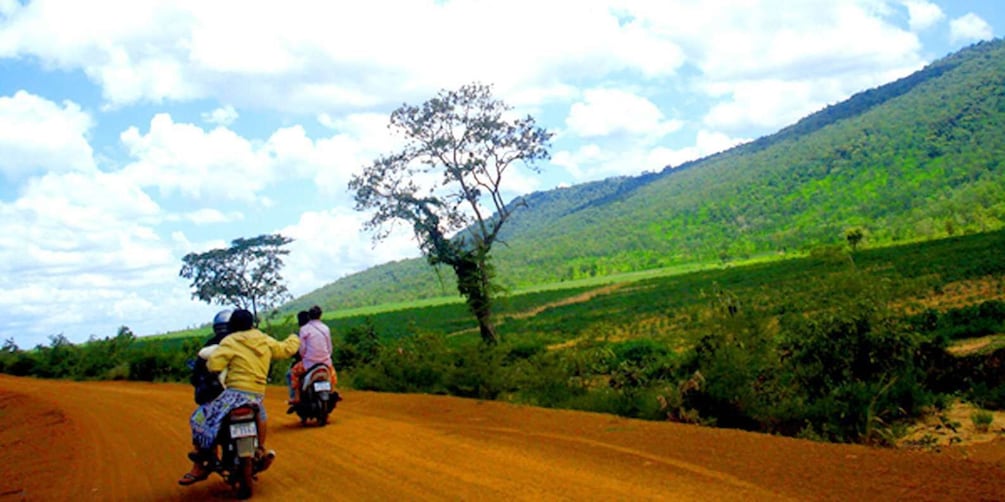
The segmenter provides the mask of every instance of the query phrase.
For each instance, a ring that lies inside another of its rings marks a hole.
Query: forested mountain
[[[846,228],[863,228],[866,245],[875,246],[906,240],[933,238],[1001,228],[1005,220],[1005,41],[981,42],[935,62],[903,79],[863,92],[809,116],[775,134],[699,160],[636,177],[620,177],[527,195],[527,206],[514,214],[494,252],[500,283],[518,287],[586,277],[696,262],[734,259],[762,253],[783,253],[843,241]],[[316,303],[340,308],[454,294],[452,271],[445,270],[438,276],[421,258],[385,264],[339,280],[292,302],[290,308]]]

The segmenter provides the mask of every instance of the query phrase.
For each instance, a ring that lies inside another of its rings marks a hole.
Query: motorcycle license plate
[[[230,434],[232,438],[255,437],[257,436],[257,428],[255,422],[238,422],[230,425]]]
[[[326,381],[316,382],[313,385],[314,390],[319,392],[322,391],[331,391],[331,383]]]

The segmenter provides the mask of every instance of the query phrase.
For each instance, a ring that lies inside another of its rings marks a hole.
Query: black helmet
[[[216,314],[213,320],[213,330],[216,335],[224,335],[228,333],[228,323],[234,310],[229,309],[225,309]]]

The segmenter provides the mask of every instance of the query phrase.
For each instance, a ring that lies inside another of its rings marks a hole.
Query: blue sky
[[[112,335],[124,324],[143,336],[205,324],[220,307],[191,300],[188,282],[178,276],[183,255],[224,246],[236,238],[279,232],[295,239],[283,270],[292,294],[300,295],[349,274],[392,260],[417,256],[416,244],[402,231],[374,247],[346,187],[352,174],[399,143],[386,129],[389,112],[402,103],[418,104],[440,91],[476,81],[494,85],[494,94],[556,134],[542,174],[516,170],[507,181],[510,196],[619,175],[633,175],[698,158],[773,132],[825,106],[914,72],[929,62],[978,41],[997,37],[1005,27],[1005,3],[995,0],[671,0],[483,1],[415,0],[247,2],[243,1],[63,0],[32,1],[0,0],[0,335],[27,349],[60,332],[75,342]]]

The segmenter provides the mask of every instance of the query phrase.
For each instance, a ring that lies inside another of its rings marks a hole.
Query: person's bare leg
[[[259,443],[258,450],[256,454],[257,463],[259,464],[258,470],[259,472],[267,470],[271,465],[275,457],[275,452],[272,450],[267,450],[265,447],[265,443],[267,435],[267,423],[262,417],[260,413],[256,418],[259,435]]]
[[[263,419],[261,414],[257,414],[256,418],[258,430],[259,442],[259,447],[264,449],[267,433],[267,422]]]

